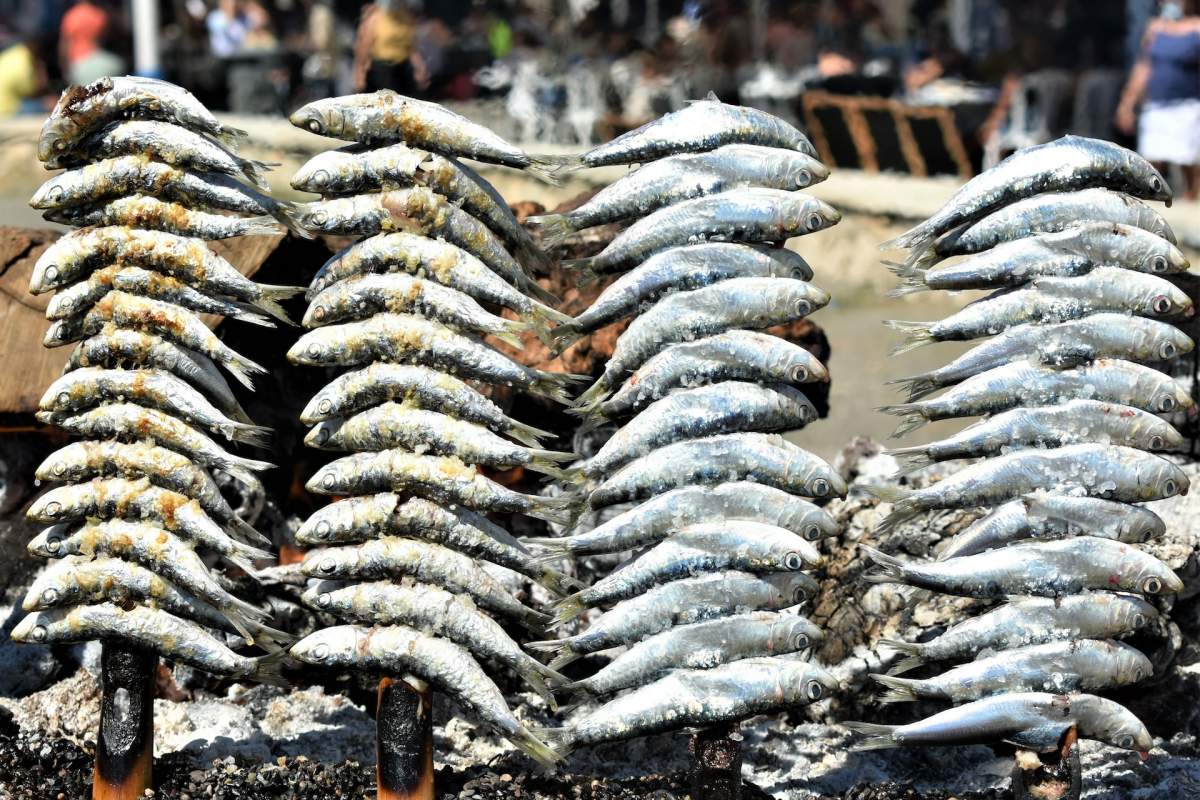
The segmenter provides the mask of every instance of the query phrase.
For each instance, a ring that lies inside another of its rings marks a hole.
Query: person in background
[[[1141,54],[1130,75],[1116,112],[1115,121],[1119,129],[1130,134],[1137,128],[1138,151],[1155,165],[1177,165],[1183,170],[1184,182],[1181,194],[1188,199],[1195,199],[1200,188],[1200,23],[1195,0],[1169,0],[1160,4],[1160,15],[1149,24],[1144,35]]]
[[[0,52],[0,119],[27,111],[44,113],[44,104],[35,102],[46,87],[46,70],[39,43],[33,38],[14,44]]]
[[[59,62],[63,76],[72,82],[76,82],[73,72],[77,64],[92,56],[101,46],[101,41],[106,34],[111,22],[111,16],[107,8],[91,0],[78,0],[63,16],[60,27],[59,40]]]
[[[353,74],[355,90],[371,92],[383,89],[391,89],[403,95],[413,95],[428,84],[428,74],[420,54],[415,45],[416,17],[402,0],[377,0],[364,7],[355,40]]]

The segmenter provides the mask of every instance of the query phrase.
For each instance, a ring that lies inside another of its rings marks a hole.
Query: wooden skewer
[[[432,714],[432,693],[427,685],[414,679],[395,680],[385,677],[379,682],[377,716],[377,800],[434,800],[434,789]]]
[[[153,789],[153,697],[158,656],[115,641],[107,641],[102,644],[101,663],[101,713],[97,741],[92,800],[133,800],[144,797],[146,790]]]
[[[691,757],[690,775],[691,783],[691,797],[695,800],[740,800],[742,785],[741,773],[742,759],[742,736],[737,723],[713,726],[699,731],[693,735],[690,745]]]

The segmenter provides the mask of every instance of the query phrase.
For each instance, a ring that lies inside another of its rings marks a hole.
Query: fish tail
[[[290,201],[276,201],[272,207],[272,216],[290,231],[305,239],[313,239],[315,235],[301,224],[300,219],[302,204]]]
[[[891,271],[901,279],[900,285],[888,291],[887,296],[893,298],[898,298],[917,293],[932,291],[926,281],[927,271],[918,269],[912,269],[904,265],[891,262],[885,262]]]
[[[926,661],[923,654],[924,646],[919,643],[912,643],[890,639],[880,639],[878,645],[888,647],[906,656],[888,671],[888,675],[893,676],[904,673],[923,665]]]
[[[536,761],[548,769],[555,769],[558,762],[566,758],[573,750],[575,745],[570,741],[571,729],[565,728],[535,728],[536,734],[523,730],[523,735],[529,738],[520,740],[514,739],[513,744],[520,748]]]
[[[563,177],[581,169],[583,165],[581,157],[576,155],[559,156],[542,154],[531,154],[525,170],[542,180],[553,185],[560,185]]]
[[[283,687],[289,687],[290,683],[283,675],[284,668],[291,664],[292,660],[286,649],[254,659],[254,668],[249,677],[261,683]]]
[[[877,571],[867,573],[863,575],[864,580],[873,583],[904,583],[906,578],[906,566],[903,560],[896,557],[888,555],[869,546],[859,544],[860,548],[872,562]]]
[[[576,398],[574,407],[577,413],[584,414],[592,414],[608,396],[609,392],[608,381],[602,376]]]
[[[879,674],[870,674],[871,678],[885,686],[888,690],[879,702],[886,704],[908,702],[914,702],[919,698],[916,689],[920,681]]]
[[[527,295],[541,303],[549,305],[556,305],[561,302],[560,298],[538,284],[536,280],[528,276],[523,276],[517,282],[517,288]]]
[[[581,658],[581,654],[575,652],[569,649],[569,645],[564,645],[562,650],[551,660],[548,666],[554,670],[559,670]]]
[[[899,746],[893,735],[897,726],[862,722],[850,722],[842,723],[854,733],[867,737],[851,747],[851,751],[863,751],[894,748]]]
[[[528,502],[529,509],[525,513],[530,516],[555,524],[564,525],[571,523],[576,515],[575,510],[581,500],[571,494],[552,497],[537,495],[524,495]]]
[[[520,322],[512,322],[506,324],[497,330],[491,330],[489,334],[498,340],[518,350],[522,349],[524,345],[520,334],[528,327]]]
[[[254,390],[254,376],[268,373],[267,369],[253,361],[242,356],[234,351],[230,350],[224,363],[225,367],[236,380],[247,388]]]
[[[248,626],[254,634],[257,644],[267,650],[275,653],[282,647],[287,648],[296,641],[297,637],[284,631],[259,623],[251,622]]]
[[[538,652],[553,653],[557,653],[568,648],[569,639],[565,638],[554,639],[528,642],[523,645],[528,650]]]
[[[546,568],[544,564],[538,563],[541,559],[535,558],[534,563],[539,567],[544,567],[539,577],[538,581],[541,585],[561,596],[566,596],[582,588],[583,584],[574,578],[552,569]]]
[[[284,229],[279,222],[269,215],[262,215],[251,217],[241,220],[241,231],[240,235],[248,236],[265,235],[276,235],[284,232]]]
[[[260,188],[269,191],[269,184],[264,173],[270,171],[275,167],[281,166],[281,164],[276,162],[264,162],[241,158],[237,158],[237,162],[243,174],[254,184]]]
[[[558,711],[559,707],[556,699],[540,673],[529,665],[525,664],[520,666],[515,666],[514,670],[523,681],[541,698],[545,701],[552,711]]]
[[[540,553],[532,558],[532,563],[537,566],[544,567],[570,557],[568,546],[569,537],[555,539],[534,538],[518,540],[523,543],[536,545],[545,548],[545,552]]]
[[[257,568],[250,559],[254,558],[271,558],[269,553],[262,556],[257,555],[257,553],[266,553],[263,551],[235,542],[234,547],[235,552],[224,556],[225,560],[234,565],[244,572],[253,579],[257,580],[259,573]],[[250,551],[256,554],[256,555],[250,555]]]
[[[581,325],[575,319],[548,330],[548,336],[551,341],[550,348],[555,355],[560,354],[581,338],[584,334]]]
[[[903,403],[877,407],[879,412],[902,417],[902,422],[892,434],[892,438],[899,438],[922,427],[929,422],[926,410],[918,403]]]
[[[530,388],[531,392],[564,405],[571,405],[572,401],[567,390],[590,377],[568,373],[557,373],[538,370],[534,370],[535,378]]]
[[[893,507],[891,514],[878,526],[877,532],[882,533],[890,531],[902,522],[918,515],[922,510],[920,503],[913,490],[900,487],[894,487],[866,484],[863,488],[870,494],[883,502],[891,503]]]
[[[577,592],[553,604],[554,622],[561,625],[574,619],[584,613],[587,608],[582,598],[582,592]]]
[[[242,322],[262,327],[271,328],[276,327],[275,320],[251,310],[247,309],[236,314],[235,319]]]
[[[906,392],[910,401],[917,400],[938,390],[941,385],[933,373],[924,373],[920,375],[886,381],[887,384],[900,386],[902,391]]]
[[[296,325],[285,310],[279,305],[278,301],[295,296],[305,291],[304,287],[274,285],[268,284],[257,284],[260,293],[258,299],[252,304],[268,314],[289,325]]]
[[[904,335],[905,339],[890,352],[892,356],[900,355],[936,341],[932,328],[936,323],[894,320],[884,320],[885,326]]]
[[[928,446],[916,446],[891,450],[885,452],[897,460],[899,467],[898,476],[909,474],[929,466],[935,462],[929,451]]]
[[[926,223],[922,223],[908,230],[896,237],[880,244],[878,248],[882,251],[901,249],[908,249],[911,255],[912,251],[923,252],[932,246],[935,234],[928,227]]]
[[[558,248],[562,246],[567,237],[575,233],[575,229],[567,215],[563,214],[548,214],[528,217],[528,224],[535,226],[541,231],[543,247],[549,250]]]
[[[541,303],[535,302],[527,313],[529,318],[526,324],[530,331],[549,347],[553,345],[552,330],[565,324],[572,322],[573,318],[550,307]]]
[[[581,271],[588,270],[594,273],[595,267],[594,263],[595,259],[592,257],[586,257],[577,259],[565,259],[560,262],[560,266],[564,269],[574,271]]]
[[[234,532],[247,541],[258,542],[269,546],[271,543],[271,539],[257,530],[251,525],[239,516],[235,514],[228,523],[228,527]],[[259,556],[255,555],[256,558],[271,558],[269,553],[265,556]]]
[[[239,149],[242,139],[248,138],[249,134],[247,131],[237,128],[225,125],[221,125],[219,130],[214,135],[220,144],[236,152]]]
[[[528,453],[530,457],[528,468],[546,474],[561,480],[566,474],[567,470],[562,469],[561,463],[573,460],[577,457],[572,453],[539,449],[530,449]]]
[[[264,426],[252,425],[238,422],[232,429],[229,436],[233,441],[264,449],[268,448],[271,435],[271,428]]]
[[[270,462],[251,459],[230,454],[224,454],[215,460],[216,465],[225,470],[229,471],[237,477],[237,471],[255,472],[268,470],[276,466]]]
[[[530,447],[539,447],[541,438],[553,438],[556,434],[516,421],[510,421],[506,431],[513,438]]]

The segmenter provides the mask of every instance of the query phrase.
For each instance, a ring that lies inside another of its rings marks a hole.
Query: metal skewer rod
[[[377,713],[377,800],[434,800],[434,785],[432,717],[432,692],[424,682],[409,678],[398,680],[384,677],[379,683]]]
[[[129,800],[144,798],[146,791],[153,788],[153,695],[158,656],[116,641],[104,641],[101,654],[101,712],[97,739],[92,800]]]

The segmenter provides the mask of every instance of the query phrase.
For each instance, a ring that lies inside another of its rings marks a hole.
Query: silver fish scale
[[[237,130],[223,126],[188,92],[163,81],[125,76],[68,88],[42,129],[38,155],[48,168],[69,168],[45,183],[30,201],[50,218],[81,228],[57,239],[39,258],[30,281],[31,293],[57,292],[48,305],[47,347],[78,341],[61,376],[40,399],[38,418],[82,439],[50,454],[35,472],[39,479],[59,484],[31,503],[28,518],[52,525],[29,544],[32,554],[61,560],[41,576],[23,605],[31,613],[12,633],[17,640],[47,643],[116,638],[198,669],[245,680],[281,683],[279,659],[245,656],[227,647],[226,632],[276,652],[290,637],[266,624],[270,613],[245,601],[223,585],[214,565],[233,565],[255,580],[262,561],[274,558],[259,545],[270,543],[225,500],[211,470],[218,469],[249,488],[260,484],[252,475],[273,465],[229,452],[209,435],[263,447],[269,430],[253,424],[234,396],[222,369],[247,386],[266,370],[233,350],[195,314],[206,312],[270,327],[268,316],[288,320],[278,302],[300,288],[256,284],[209,248],[205,240],[274,233],[290,221],[286,205],[273,199],[263,186],[265,165],[236,155]],[[233,214],[205,214],[210,207]]]
[[[1100,692],[1140,682],[1154,673],[1149,660],[1134,648],[1111,640],[1153,627],[1158,613],[1140,597],[1178,593],[1184,584],[1166,564],[1137,546],[1165,532],[1165,521],[1139,504],[1188,492],[1188,476],[1159,452],[1178,450],[1184,438],[1162,415],[1195,406],[1185,386],[1140,362],[1165,363],[1194,350],[1194,341],[1173,324],[1195,313],[1190,299],[1161,276],[1185,271],[1189,265],[1162,214],[1140,200],[1171,200],[1170,190],[1158,171],[1138,155],[1109,142],[1072,136],[1022,150],[969,182],[932,216],[882,247],[908,249],[904,264],[889,264],[903,282],[893,295],[929,290],[1002,289],[939,322],[889,322],[906,337],[895,353],[938,341],[992,337],[943,367],[899,382],[911,400],[880,409],[903,418],[897,437],[934,420],[981,415],[985,419],[937,442],[891,451],[905,473],[953,459],[978,459],[917,489],[870,485],[868,491],[892,505],[877,532],[934,509],[984,509],[979,518],[940,549],[935,560],[913,560],[879,552],[866,541],[859,547],[874,567],[863,576],[868,582],[906,584],[945,594],[1007,601],[922,643],[882,641],[904,657],[888,675],[873,676],[885,689],[884,703],[936,698],[966,704],[907,725],[847,724],[865,737],[859,748],[1007,741],[1038,752],[1054,749],[1066,727],[1119,748],[1146,752],[1153,742],[1143,723],[1121,705],[1078,692]],[[971,660],[922,680],[895,677],[929,661]],[[937,262],[958,254],[967,257],[946,266]]]

